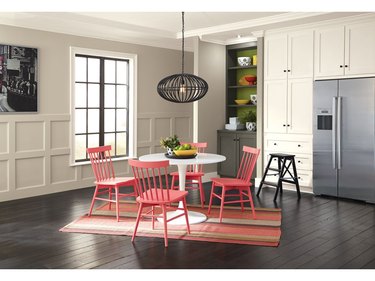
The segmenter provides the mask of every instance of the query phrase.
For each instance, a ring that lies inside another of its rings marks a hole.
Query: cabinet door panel
[[[344,29],[343,25],[338,27],[332,27],[319,29],[315,31],[315,77],[322,77],[339,76],[344,75]]]
[[[288,133],[307,134],[312,134],[312,107],[313,88],[312,79],[290,79],[288,82]]]
[[[375,73],[375,23],[363,23],[361,24],[354,24],[346,26],[346,34],[345,38],[346,42],[346,58],[345,62],[348,67],[345,67],[345,75],[361,75],[371,74]]]
[[[287,34],[276,34],[272,35],[266,36],[265,41],[265,59],[264,70],[265,80],[284,79],[287,77]]]
[[[238,154],[237,147],[237,143],[236,139],[237,139],[236,133],[219,133],[218,148],[219,149],[218,153],[225,156],[226,158],[225,162],[220,162],[218,165],[218,173],[222,176],[236,177],[237,167],[237,163],[238,159],[237,154]]]
[[[314,43],[313,32],[312,30],[305,30],[307,31],[290,32],[288,38],[288,78],[313,78],[313,59],[314,55],[313,50]]]
[[[264,131],[267,132],[282,133],[286,133],[287,111],[287,84],[286,80],[279,80],[275,81],[266,81],[264,87]]]

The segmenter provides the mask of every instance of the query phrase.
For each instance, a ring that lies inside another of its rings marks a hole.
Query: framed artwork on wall
[[[19,112],[38,112],[38,93],[37,89],[38,73],[38,49],[20,46],[5,45],[0,44],[0,113]]]

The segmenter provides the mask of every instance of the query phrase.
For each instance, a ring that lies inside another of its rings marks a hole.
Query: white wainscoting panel
[[[90,164],[84,165],[70,166],[69,162],[71,150],[70,145],[70,114],[17,114],[0,116],[0,202],[81,188],[93,186],[94,178]],[[138,156],[151,153],[164,152],[160,145],[160,138],[176,134],[184,141],[192,141],[192,114],[184,112],[170,113],[160,113],[138,114],[138,139],[137,148]],[[114,161],[116,174],[120,176],[131,176],[131,171],[126,160]],[[173,166],[170,170],[175,170]]]
[[[9,191],[9,182],[8,178],[9,170],[9,165],[7,160],[2,160],[4,161],[0,161],[0,193]]]
[[[138,114],[138,150],[137,148],[138,157],[150,153],[158,153],[165,152],[165,149],[161,148],[160,143],[160,139],[176,134],[181,141],[192,141],[192,115],[187,112],[163,113],[156,113]]]
[[[45,157],[32,157],[30,158],[16,159],[15,163],[16,185],[16,189],[22,189],[27,188],[40,187],[45,185]]]
[[[173,131],[172,126],[173,126],[172,122],[172,118],[168,117],[163,118],[159,117],[158,117],[154,119],[154,134],[155,138],[160,140],[162,138],[173,135]]]
[[[52,149],[57,148],[68,148],[70,147],[69,143],[70,137],[70,125],[69,121],[51,121],[51,147]]]
[[[4,153],[8,153],[9,151],[8,141],[9,135],[9,129],[8,123],[0,123],[0,154]]]
[[[64,154],[66,155],[52,155],[51,158],[51,173],[50,180],[51,184],[62,183],[67,183],[71,182],[76,181],[76,168],[69,165],[70,163],[70,159],[69,154]]]
[[[45,143],[45,122],[41,121],[22,121],[20,122],[16,122],[15,125],[16,132],[15,136],[16,140],[16,152],[31,151],[37,151],[44,150]]]

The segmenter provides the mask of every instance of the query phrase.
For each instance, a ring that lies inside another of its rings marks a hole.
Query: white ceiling
[[[50,12],[2,12],[0,16],[0,24],[29,28],[34,29],[82,36],[161,47],[176,49],[181,49],[181,13],[177,12]],[[344,17],[359,15],[359,12],[229,12],[186,12],[185,17],[185,27],[186,49],[192,51],[192,43],[189,38],[198,36],[204,41],[227,45],[256,39],[254,33],[270,29],[285,27]]]

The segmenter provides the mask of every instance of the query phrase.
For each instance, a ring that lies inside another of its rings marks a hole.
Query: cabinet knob
[[[286,124],[283,124],[283,127],[286,127]]]
[[[290,124],[287,124],[287,127],[290,127]]]
[[[340,68],[343,68],[343,65],[340,65]]]
[[[349,65],[345,65],[346,69],[348,66]]]
[[[301,147],[300,143],[299,145],[298,143],[298,147]]]
[[[288,71],[287,70],[283,70],[284,73]]]
[[[299,160],[296,162],[301,163],[303,163]]]
[[[274,145],[277,145],[277,143],[274,143]]]
[[[288,70],[288,72],[291,72],[291,70]]]

